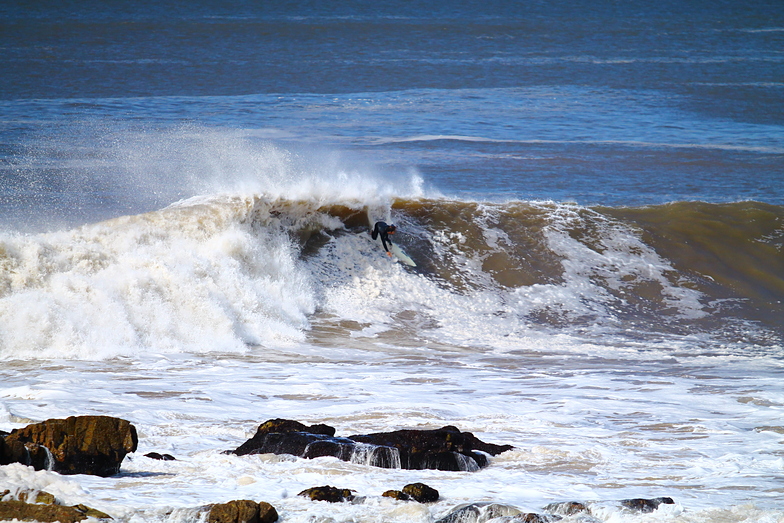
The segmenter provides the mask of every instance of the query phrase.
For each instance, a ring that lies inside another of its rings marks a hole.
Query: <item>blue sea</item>
[[[522,513],[543,513],[551,502],[580,501],[591,512],[561,517],[563,522],[780,523],[784,521],[784,76],[784,3],[771,1],[547,2],[532,1],[374,2],[125,2],[8,0],[0,9],[0,431],[73,415],[98,414],[127,418],[139,431],[139,446],[114,477],[65,476],[16,464],[0,466],[0,490],[42,489],[64,503],[94,506],[122,522],[201,522],[208,504],[243,498],[270,502],[285,523],[435,522],[463,503],[500,503]],[[275,417],[331,425],[342,435],[453,425],[488,442],[515,446],[478,471],[379,469],[359,460],[222,454],[246,441],[264,421]],[[412,268],[388,256],[368,234],[377,220],[398,225],[393,241],[415,261]],[[303,489],[327,484],[357,491],[355,503],[329,504],[296,496]],[[437,488],[442,499],[425,505],[380,496],[415,481]],[[672,497],[652,513],[632,512],[622,499]],[[152,450],[178,458],[163,463],[143,456]]]

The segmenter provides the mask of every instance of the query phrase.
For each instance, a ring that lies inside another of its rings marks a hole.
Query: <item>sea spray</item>
[[[419,197],[427,193],[422,176],[412,167],[386,169],[356,153],[337,148],[273,141],[264,133],[252,130],[206,127],[191,123],[168,126],[141,124],[115,119],[68,120],[32,134],[8,162],[16,175],[3,180],[5,189],[0,195],[0,228],[33,231],[66,229],[117,217],[157,211],[171,204],[197,197],[210,197],[221,194],[242,195],[262,194],[271,199],[311,200],[320,202],[355,201],[385,210],[395,197]]]

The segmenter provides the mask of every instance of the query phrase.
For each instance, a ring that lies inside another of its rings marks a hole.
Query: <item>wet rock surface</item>
[[[137,451],[138,439],[135,427],[125,420],[106,416],[75,416],[64,419],[52,419],[15,430],[5,437],[0,448],[0,463],[5,464],[16,462],[33,467],[37,470],[50,469],[63,474],[88,474],[106,477],[118,474],[122,460],[126,454]]]
[[[414,483],[406,485],[402,490],[402,493],[414,500],[420,503],[430,503],[438,501],[439,497],[439,492],[435,489],[423,483]]]
[[[234,500],[226,503],[218,504],[212,506],[207,517],[207,523],[272,523],[278,520],[278,514],[275,508],[268,503],[264,502],[257,503],[251,500]]]
[[[658,497],[660,498],[646,499],[638,498],[623,500],[621,501],[621,505],[632,510],[643,513],[649,513],[658,509],[661,504],[674,504],[674,500],[669,497]]]
[[[277,419],[268,421],[260,425],[255,435],[231,453],[239,455],[267,453],[293,455],[306,458],[330,456],[346,461],[364,462],[369,465],[386,468],[431,469],[454,471],[468,471],[475,470],[488,465],[488,454],[493,456],[512,449],[512,445],[497,445],[483,442],[468,432],[462,432],[454,426],[448,426],[433,430],[402,430],[391,432],[349,436],[348,438],[334,437],[335,429],[326,425],[314,425],[309,427],[296,421]]]
[[[302,491],[297,495],[307,497],[314,501],[325,501],[335,503],[350,501],[354,499],[354,491],[349,489],[341,489],[327,485],[328,486],[313,487]]]
[[[164,461],[176,461],[175,457],[169,454],[162,454],[155,452],[149,452],[151,453],[144,454],[144,456],[152,459]]]
[[[543,510],[548,513],[557,514],[568,516],[578,514],[584,512],[589,512],[588,508],[585,504],[578,502],[571,501],[569,502],[565,502],[553,503],[545,506]]]

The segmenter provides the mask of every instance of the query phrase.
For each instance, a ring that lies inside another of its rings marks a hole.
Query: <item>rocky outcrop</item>
[[[278,514],[275,508],[268,503],[264,502],[258,503],[250,500],[236,500],[225,503],[211,506],[207,519],[207,523],[273,523],[278,520]]]
[[[296,421],[276,419],[268,421],[260,425],[255,435],[231,453],[240,455],[268,453],[293,455],[306,458],[330,456],[346,461],[359,462],[384,468],[433,469],[456,471],[478,470],[488,464],[487,454],[496,455],[514,447],[508,445],[496,445],[483,442],[470,433],[461,431],[451,426],[433,430],[401,430],[393,432],[349,436],[348,438],[335,437],[335,429],[326,425],[314,425],[309,427]]]
[[[65,506],[57,504],[54,495],[41,491],[23,491],[9,499],[9,491],[0,493],[0,520],[37,521],[43,523],[55,522],[68,523],[75,523],[89,518],[98,519],[113,519],[109,515],[81,504],[73,506]]]
[[[347,489],[341,489],[327,485],[328,486],[314,487],[302,491],[297,495],[307,497],[314,501],[325,501],[333,503],[352,501],[354,498],[354,491]]]
[[[0,464],[17,462],[33,467],[37,470],[50,469],[63,474],[91,474],[105,477],[117,474],[125,455],[136,450],[139,443],[135,427],[125,420],[104,416],[78,416],[65,419],[52,419],[15,430],[5,437],[0,448]]]

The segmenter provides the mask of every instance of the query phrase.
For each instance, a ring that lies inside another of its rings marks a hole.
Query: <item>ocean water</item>
[[[464,502],[498,502],[536,513],[554,501],[588,503],[592,516],[569,516],[562,521],[713,523],[784,522],[784,58],[784,6],[779,2],[470,2],[204,2],[4,2],[0,12],[0,431],[70,415],[99,414],[129,419],[139,431],[139,451],[127,457],[116,477],[63,476],[18,465],[0,466],[0,488],[46,489],[67,504],[85,503],[126,522],[203,522],[205,505],[241,498],[274,504],[284,522],[433,522]],[[227,455],[272,417],[333,425],[339,435],[453,425],[488,442],[515,446],[478,471],[380,469],[332,458]],[[413,269],[388,258],[368,234],[376,219],[398,224],[394,240],[418,263]],[[380,497],[384,491],[420,481],[440,490],[441,501],[425,506]],[[357,491],[357,503],[329,504],[296,496],[306,488],[328,484]],[[664,496],[676,501],[648,515],[627,511],[619,500]],[[150,451],[173,454],[178,461],[156,461],[143,456]]]

